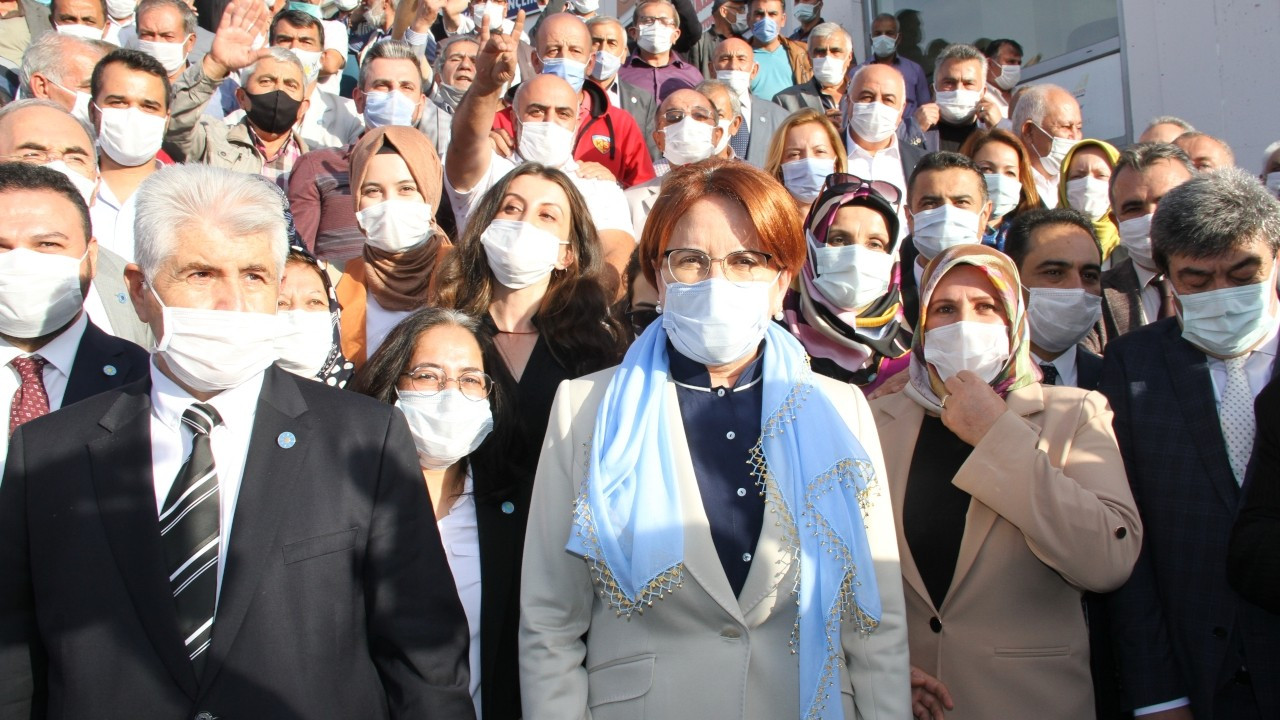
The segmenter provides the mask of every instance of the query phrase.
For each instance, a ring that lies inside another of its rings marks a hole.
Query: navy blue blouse
[[[751,451],[760,437],[763,393],[762,354],[741,373],[733,388],[711,387],[709,375],[705,366],[682,355],[668,342],[671,377],[676,384],[678,401],[695,475],[717,553],[734,594],[740,594],[747,578],[764,518],[765,500],[752,472]]]

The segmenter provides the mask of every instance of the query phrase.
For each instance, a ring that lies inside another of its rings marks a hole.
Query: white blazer
[[[799,717],[798,662],[790,644],[797,617],[796,566],[785,552],[784,529],[776,514],[767,511],[748,578],[739,597],[734,596],[716,553],[683,432],[673,435],[684,519],[685,577],[682,585],[642,613],[625,620],[597,595],[586,561],[567,552],[574,502],[585,476],[586,449],[595,424],[596,412],[614,369],[562,383],[554,403],[536,477],[526,539],[522,579],[520,641],[521,693],[525,720],[624,719],[687,720],[774,720]],[[899,720],[911,717],[905,607],[889,485],[873,417],[861,393],[848,385],[815,376],[816,386],[829,396],[873,462],[879,480],[865,519],[883,608],[881,626],[865,637],[850,625],[841,634],[845,660],[838,679],[845,719]],[[682,428],[674,384],[667,385],[670,424]]]

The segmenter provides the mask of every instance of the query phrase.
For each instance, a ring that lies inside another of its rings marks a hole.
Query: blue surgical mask
[[[808,157],[781,164],[784,185],[791,193],[795,197],[802,202],[811,203],[817,198],[828,176],[835,171],[835,158]]]
[[[567,81],[573,88],[575,92],[580,92],[584,84],[586,75],[586,64],[569,58],[559,57],[557,58],[547,58],[542,60],[542,73],[557,76]]]
[[[793,15],[799,23],[807,23],[813,20],[817,17],[817,9],[815,4],[803,3],[796,3],[793,10]]]
[[[675,282],[667,284],[662,318],[663,326],[673,346],[684,356],[709,367],[722,366],[747,355],[759,345],[770,322],[769,311],[773,282],[754,282],[737,285],[721,277],[711,277],[700,282],[690,284]]]
[[[1190,343],[1208,354],[1225,358],[1236,357],[1253,349],[1269,331],[1274,321],[1269,311],[1275,299],[1274,267],[1271,275],[1260,283],[1189,294],[1175,293],[1181,307],[1178,314],[1182,324],[1182,336]]]
[[[772,18],[767,16],[757,21],[752,25],[752,32],[753,38],[758,40],[762,43],[767,44],[771,42],[778,37],[779,30],[778,23]]]
[[[323,20],[320,6],[305,2],[301,2],[297,0],[291,0],[287,4],[286,9],[303,12],[319,20]]]
[[[370,128],[389,126],[413,126],[413,117],[418,105],[398,91],[373,91],[365,94],[365,105],[364,114],[366,125]]]

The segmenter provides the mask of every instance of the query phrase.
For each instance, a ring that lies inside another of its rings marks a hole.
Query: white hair
[[[68,71],[71,58],[78,54],[93,55],[94,64],[112,50],[113,46],[102,41],[86,39],[54,32],[47,32],[32,42],[23,53],[19,69],[20,88],[24,97],[31,97],[30,77],[37,72],[58,84],[63,84]],[[67,88],[74,92],[76,88]]]
[[[1058,91],[1071,95],[1068,91],[1056,85],[1046,83],[1029,86],[1021,90],[1012,112],[1011,122],[1016,133],[1020,135],[1026,122],[1030,121],[1041,127],[1049,108],[1049,98],[1053,91]]]
[[[201,164],[172,165],[154,173],[138,187],[134,228],[135,257],[147,280],[151,281],[162,264],[172,255],[178,236],[185,231],[200,228],[215,229],[230,237],[265,235],[269,240],[278,275],[282,273],[289,248],[282,193],[271,183],[259,176]]]
[[[277,46],[270,46],[265,48],[269,53],[269,57],[279,62],[296,66],[305,84],[307,73],[300,60],[290,49]],[[246,87],[261,60],[242,69],[240,73],[240,87]]]
[[[985,77],[987,73],[987,57],[980,51],[971,45],[960,43],[955,43],[945,47],[937,57],[935,61],[935,75],[940,72],[943,65],[948,62],[955,62],[974,61],[980,64],[980,77]]]
[[[811,31],[809,36],[811,40],[818,40],[836,34],[838,34],[843,37],[850,50],[852,50],[852,39],[849,33],[837,23],[833,22],[823,22],[817,26]]]

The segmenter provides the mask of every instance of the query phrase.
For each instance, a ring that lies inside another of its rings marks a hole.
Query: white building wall
[[[1223,138],[1232,146],[1238,166],[1254,174],[1260,173],[1261,153],[1267,144],[1280,138],[1280,0],[1120,0],[1131,121],[1135,137],[1153,116],[1169,114],[1182,117],[1200,130]]]

